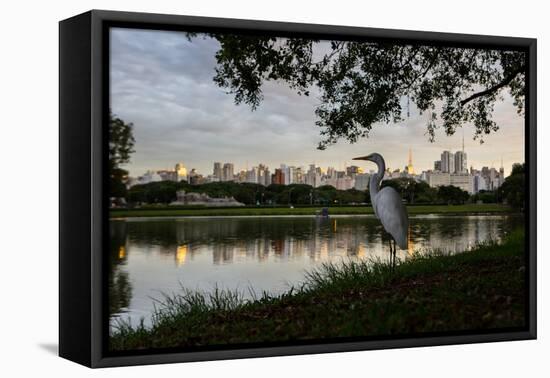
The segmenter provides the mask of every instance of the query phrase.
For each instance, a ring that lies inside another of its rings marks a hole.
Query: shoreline
[[[134,326],[122,323],[110,338],[110,350],[117,351],[170,347],[190,348],[200,346],[263,342],[276,342],[357,336],[402,335],[427,332],[519,327],[525,323],[525,271],[524,232],[519,230],[512,233],[501,243],[485,243],[471,250],[453,255],[434,254],[414,257],[403,261],[393,268],[387,263],[358,262],[341,265],[325,264],[322,268],[305,273],[305,285],[276,296],[262,295],[252,300],[243,300],[236,292],[220,290],[207,294],[184,290],[179,294],[164,299],[157,309],[152,327]]]
[[[150,216],[109,217],[109,221],[134,221],[151,220],[149,221],[164,220],[193,219],[206,219],[219,218],[223,219],[228,218],[242,219],[253,218],[294,218],[315,219],[324,220],[348,218],[359,218],[376,219],[374,213],[367,214],[339,214],[331,215],[328,217],[318,217],[314,215],[174,215]],[[483,216],[487,217],[489,216],[520,215],[520,213],[510,212],[477,212],[473,213],[426,213],[410,214],[408,219],[439,219],[449,217]]]
[[[317,216],[316,212],[322,209],[322,207],[297,207],[293,208],[285,207],[250,207],[228,208],[151,208],[129,209],[109,209],[109,219],[146,218],[183,217],[236,216],[240,217],[249,216]],[[421,205],[407,206],[407,210],[410,215],[440,214],[452,216],[453,215],[483,215],[506,214],[514,214],[519,213],[507,205],[494,204],[468,204],[466,205]],[[329,216],[350,215],[375,215],[371,206],[340,206],[338,207],[329,207]]]

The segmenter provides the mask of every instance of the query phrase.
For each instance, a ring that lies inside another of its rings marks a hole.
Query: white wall
[[[539,38],[539,146],[550,143],[543,105],[549,101],[542,93],[542,88],[549,89],[548,77],[550,42],[547,11],[543,1],[490,1],[466,0],[451,2],[410,0],[376,1],[339,0],[306,2],[293,0],[261,1],[228,0],[172,1],[115,0],[45,1],[20,1],[3,1],[0,43],[2,53],[0,74],[1,96],[0,157],[1,171],[16,172],[0,185],[2,236],[0,268],[1,307],[0,374],[5,377],[34,376],[86,377],[90,376],[117,377],[183,376],[190,377],[334,377],[470,377],[539,377],[549,373],[548,288],[550,271],[548,265],[548,241],[539,240],[539,341],[453,346],[262,359],[126,368],[91,371],[54,356],[57,340],[57,198],[58,194],[57,171],[57,119],[58,21],[92,8],[331,24],[533,37]],[[539,175],[539,193],[549,186],[548,175]],[[549,210],[547,198],[540,198],[539,213]],[[539,153],[539,167],[550,166],[549,158]],[[539,232],[550,226],[543,215],[539,220]],[[9,185],[12,180],[27,185]],[[40,199],[35,196],[37,187],[41,192]],[[29,167],[34,167],[32,176],[28,174]]]

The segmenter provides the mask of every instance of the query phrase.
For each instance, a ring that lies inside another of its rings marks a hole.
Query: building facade
[[[369,184],[370,176],[369,174],[356,174],[355,179],[354,188],[358,190],[365,190],[367,189]]]
[[[222,174],[222,178],[221,181],[233,181],[234,179],[234,164],[232,163],[225,163],[223,166]]]
[[[187,170],[184,164],[182,163],[177,163],[175,166],[175,181],[187,181],[188,177],[187,176]]]
[[[222,167],[221,162],[214,162],[213,167],[213,173],[212,177],[213,181],[221,181],[223,173],[222,172]]]

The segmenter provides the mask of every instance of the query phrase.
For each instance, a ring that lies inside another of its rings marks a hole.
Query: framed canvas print
[[[101,11],[91,11],[60,22],[60,356],[88,366],[99,367],[528,339],[536,338],[536,159],[536,41],[532,39]]]

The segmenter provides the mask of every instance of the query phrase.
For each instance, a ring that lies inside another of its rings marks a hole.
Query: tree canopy
[[[267,187],[259,184],[249,183],[223,182],[215,182],[196,185],[191,185],[184,181],[177,182],[171,181],[162,181],[145,184],[135,185],[128,190],[128,201],[133,204],[168,204],[176,200],[176,192],[183,189],[187,192],[204,193],[214,198],[225,197],[233,197],[238,201],[248,205],[288,205],[292,204],[305,205],[312,205],[351,204],[364,203],[368,201],[368,193],[354,189],[338,190],[332,186],[327,185],[316,188],[305,184],[294,184],[288,185],[272,184]]]
[[[135,140],[133,134],[133,123],[127,123],[121,119],[110,113],[109,136],[109,155],[110,197],[126,197],[126,191],[125,180],[128,172],[119,166],[130,162],[130,156],[134,151],[134,146]]]
[[[499,189],[501,193],[501,197],[506,200],[509,205],[515,208],[523,210],[525,207],[525,189],[526,183],[525,168],[525,164],[514,164],[511,174],[505,180],[503,184]]]
[[[218,40],[221,47],[216,54],[217,65],[214,81],[233,95],[237,104],[245,103],[256,109],[263,100],[262,86],[267,80],[285,83],[300,95],[309,96],[315,86],[320,94],[320,102],[315,111],[323,139],[317,148],[324,149],[342,138],[352,143],[367,136],[375,123],[401,122],[404,118],[405,101],[414,103],[421,113],[428,112],[427,131],[430,140],[434,141],[436,129],[443,128],[448,136],[464,123],[471,122],[475,128],[474,138],[483,142],[483,136],[499,129],[492,117],[494,106],[507,88],[520,115],[524,110],[526,61],[524,52],[516,51],[400,44],[381,42],[325,41],[297,38],[283,38],[216,34],[211,36]]]
[[[381,186],[382,188],[388,186],[393,188],[398,191],[403,199],[409,204],[422,203],[435,203],[438,201],[436,188],[431,188],[428,183],[410,178],[403,177],[401,178],[389,179],[382,181]]]
[[[162,181],[136,185],[128,189],[128,200],[131,205],[148,204],[169,204],[177,199],[177,191],[182,190],[187,192],[204,193],[213,198],[226,197],[232,197],[246,205],[321,205],[325,206],[334,205],[352,205],[370,203],[370,195],[368,189],[364,191],[355,189],[339,190],[330,185],[323,185],[315,188],[306,184],[292,184],[288,185],[272,184],[268,186],[251,183],[223,182],[215,182],[196,185],[191,185],[184,181]],[[466,191],[454,186],[441,186],[437,188],[431,188],[426,182],[418,182],[409,178],[386,179],[382,183],[382,187],[392,187],[398,191],[407,204],[462,204],[471,199]]]

